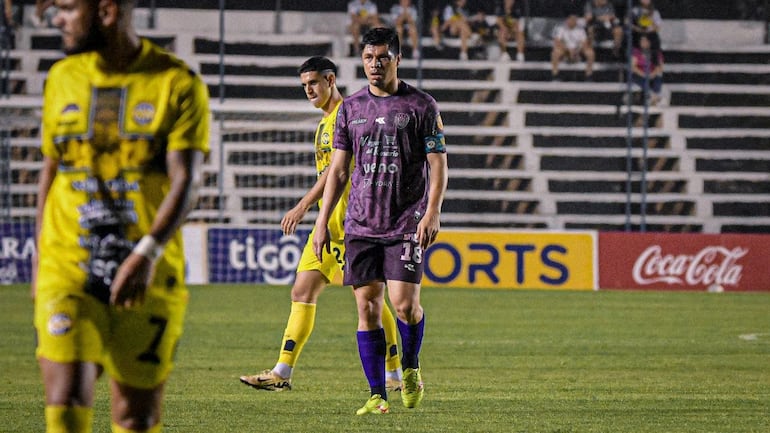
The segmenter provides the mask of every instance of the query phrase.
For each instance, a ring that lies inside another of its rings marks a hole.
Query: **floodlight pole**
[[[221,107],[225,99],[225,85],[224,81],[225,69],[224,55],[225,51],[225,0],[219,0],[219,101]],[[223,116],[220,112],[219,119],[219,168],[219,178],[217,179],[218,189],[218,199],[217,206],[219,210],[218,218],[220,223],[224,223],[224,180],[221,173],[224,173],[225,161],[225,151],[222,136],[222,131],[224,126]]]
[[[421,54],[417,60],[416,75],[416,84],[417,88],[422,88],[422,80],[423,76],[422,71],[423,60],[422,39],[423,32],[424,12],[424,0],[418,0],[417,6],[418,16],[417,22],[416,24],[417,28],[416,30],[418,35],[417,42],[417,47],[413,47],[413,51],[415,50],[419,50]]]
[[[632,43],[632,14],[633,0],[627,0],[625,33],[626,45],[626,115],[627,122],[626,143],[626,192],[625,215],[625,231],[631,231],[631,212],[632,190],[632,172],[633,168],[632,161],[633,139],[632,99],[633,95],[632,86],[632,51],[631,47]]]

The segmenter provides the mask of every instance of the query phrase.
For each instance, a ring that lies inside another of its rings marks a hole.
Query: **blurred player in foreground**
[[[174,353],[182,331],[189,294],[184,282],[184,256],[180,226],[195,203],[201,179],[201,164],[209,148],[209,97],[203,81],[180,60],[137,35],[132,23],[135,0],[58,0],[53,24],[61,30],[63,50],[69,55],[50,68],[44,92],[42,123],[42,151],[45,157],[38,190],[37,227],[37,265],[32,287],[35,304],[34,320],[38,343],[36,352],[45,388],[45,416],[48,433],[91,433],[95,384],[103,370],[109,375],[112,433],[160,432],[165,384],[173,367]]]
[[[276,391],[290,390],[292,373],[302,349],[313,331],[318,297],[337,272],[343,268],[345,251],[343,222],[348,202],[349,183],[334,210],[329,224],[333,252],[318,260],[312,250],[312,232],[302,253],[291,295],[291,310],[284,333],[278,360],[274,367],[253,375],[240,376],[240,381],[257,389]],[[281,226],[284,234],[292,234],[310,209],[318,203],[323,193],[333,152],[332,143],[338,110],[343,98],[336,84],[337,67],[330,59],[318,56],[310,58],[300,66],[299,73],[303,88],[309,101],[324,113],[316,130],[315,143],[316,167],[318,175],[316,183],[282,219]],[[382,312],[388,350],[386,355],[388,387],[392,392],[401,388],[401,364],[398,352],[396,323],[390,309],[384,304]]]
[[[339,110],[334,140],[334,150],[313,239],[314,252],[319,259],[331,253],[329,230],[335,204],[345,193],[346,184],[350,183],[348,211],[345,218],[346,265],[344,283],[353,287],[359,316],[357,337],[360,359],[370,387],[370,399],[355,413],[359,415],[389,413],[389,404],[386,389],[384,357],[387,348],[382,316],[386,282],[390,300],[396,310],[402,344],[404,376],[401,394],[403,404],[409,409],[418,406],[423,397],[423,385],[419,360],[425,321],[420,299],[421,280],[424,268],[422,253],[435,239],[440,227],[440,214],[447,183],[447,161],[442,121],[436,101],[428,94],[400,80],[397,73],[401,57],[399,39],[394,29],[376,27],[363,36],[362,64],[369,84],[343,101]]]

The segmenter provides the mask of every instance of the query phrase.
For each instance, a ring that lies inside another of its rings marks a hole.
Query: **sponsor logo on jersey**
[[[72,328],[72,320],[70,316],[66,313],[57,313],[50,317],[49,321],[47,326],[49,334],[56,336],[60,336],[65,334],[69,332]]]
[[[378,117],[375,119],[375,123],[382,125],[386,124],[385,123],[385,118],[383,117]]]
[[[133,112],[133,119],[136,124],[141,125],[146,125],[152,122],[152,121],[155,116],[155,109],[153,105],[149,103],[144,102],[136,105]]]

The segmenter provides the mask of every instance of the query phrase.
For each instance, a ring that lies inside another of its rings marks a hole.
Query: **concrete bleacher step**
[[[242,41],[238,42],[224,42],[224,53],[228,55],[258,56],[307,57],[318,55],[329,56],[333,56],[333,43],[326,41],[322,41],[314,43],[306,43],[286,42],[276,41],[275,43],[247,41]],[[220,52],[220,40],[200,37],[194,38],[194,53],[199,54],[216,54]]]
[[[525,125],[531,127],[538,127],[542,126],[555,127],[595,127],[599,128],[608,127],[625,127],[627,123],[626,116],[613,113],[595,113],[551,112],[528,110],[525,114]],[[647,124],[650,128],[655,128],[660,121],[661,117],[659,113],[649,113]],[[638,126],[643,125],[643,118],[641,113],[634,113],[634,117],[633,124]]]
[[[741,157],[723,158],[696,158],[695,165],[696,172],[729,172],[752,173],[770,173],[770,154],[768,159],[740,158]]]
[[[723,179],[705,179],[703,185],[704,194],[757,194],[770,195],[770,181],[763,181],[757,180],[751,181],[745,180]]]
[[[770,136],[743,136],[717,137],[699,137],[695,136],[686,138],[686,148],[691,149],[716,150],[727,150],[733,152],[739,150],[755,150],[770,151]]]
[[[532,141],[533,148],[580,148],[593,149],[597,148],[618,149],[625,149],[628,145],[626,135],[608,136],[587,136],[565,135],[550,135],[534,134]],[[660,135],[649,135],[647,141],[647,147],[651,149],[661,149],[670,147],[670,137],[664,134]],[[631,142],[632,147],[638,149],[642,148],[643,140],[641,137],[632,137]]]
[[[548,182],[548,189],[549,193],[557,194],[562,193],[575,193],[596,194],[609,193],[611,194],[626,193],[628,186],[626,180],[566,180],[550,179]],[[646,182],[645,187],[646,192],[650,194],[661,193],[687,193],[688,181],[684,179],[677,180],[653,180]],[[632,180],[630,183],[631,192],[637,194],[642,191],[642,182],[638,180]]]
[[[699,128],[706,129],[729,128],[752,129],[770,129],[770,115],[734,115],[725,113],[721,115],[710,115],[680,114],[678,117],[678,124],[680,128],[695,129]]]
[[[708,93],[698,92],[672,91],[669,104],[679,106],[696,106],[701,107],[705,106],[722,107],[770,107],[770,93],[740,93],[712,92]]]
[[[558,172],[568,172],[572,171],[587,172],[626,172],[628,162],[626,156],[601,156],[541,155],[539,170]],[[647,158],[646,165],[648,170],[657,171],[677,171],[679,168],[679,158],[661,156]],[[639,172],[641,168],[641,158],[635,158],[631,160],[632,168],[633,172]]]
[[[518,91],[517,103],[526,104],[544,104],[567,105],[616,105],[622,100],[624,93],[620,91],[575,90],[551,90],[529,89],[522,89]]]

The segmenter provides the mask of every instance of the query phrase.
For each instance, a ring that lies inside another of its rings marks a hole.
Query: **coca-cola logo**
[[[648,285],[657,283],[680,284],[691,286],[709,286],[713,284],[725,286],[737,286],[742,276],[743,267],[736,262],[748,253],[750,249],[738,247],[730,248],[722,246],[708,246],[693,255],[681,254],[663,254],[661,245],[651,245],[637,259],[633,268],[633,278],[636,283],[642,285]]]

